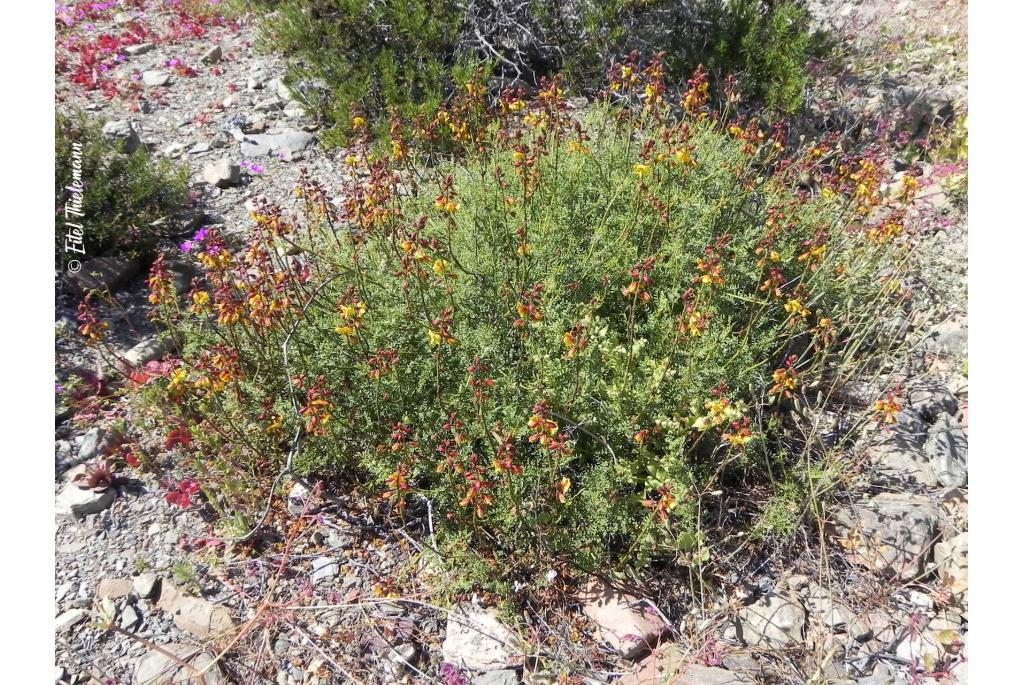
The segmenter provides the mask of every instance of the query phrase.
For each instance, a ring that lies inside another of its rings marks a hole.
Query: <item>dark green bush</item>
[[[55,248],[59,259],[64,256],[63,248],[65,229],[64,207],[72,194],[67,190],[74,183],[76,158],[80,158],[80,177],[83,188],[81,207],[84,217],[69,217],[75,222],[84,225],[86,255],[93,257],[112,250],[129,257],[144,257],[151,254],[159,238],[159,228],[153,224],[165,218],[183,205],[188,197],[188,171],[164,159],[154,160],[143,146],[127,155],[102,135],[102,123],[89,120],[82,114],[68,115],[57,113],[55,123]]]
[[[350,138],[353,117],[367,117],[381,135],[388,130],[385,114],[393,109],[402,117],[430,114],[455,91],[467,74],[481,68],[491,75],[493,91],[512,84],[538,87],[541,77],[561,73],[569,92],[591,94],[603,87],[610,63],[635,51],[641,61],[665,51],[669,79],[683,79],[703,63],[714,80],[736,75],[743,93],[785,113],[800,108],[806,79],[804,67],[812,48],[805,11],[789,0],[702,0],[687,4],[672,0],[608,0],[455,2],[451,0],[401,0],[383,3],[366,0],[254,0],[254,4],[275,12],[263,22],[263,47],[280,51],[290,58],[289,84],[322,82],[330,94],[327,98],[308,96],[305,102],[334,125],[328,141],[341,144]]]

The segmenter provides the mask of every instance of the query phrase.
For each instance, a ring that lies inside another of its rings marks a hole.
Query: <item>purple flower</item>
[[[194,246],[193,241],[187,240],[180,244],[180,248],[182,252],[187,253],[191,251]]]
[[[63,387],[58,383],[55,383],[55,390],[56,394],[62,394],[64,391]]]
[[[208,230],[205,226],[197,231],[194,235],[192,239],[194,241],[200,242],[206,239]]]
[[[109,68],[106,64],[101,64],[99,68],[100,72],[106,72],[110,69]]]
[[[247,160],[242,162],[240,166],[254,174],[258,175],[263,173],[265,169],[261,166]]]

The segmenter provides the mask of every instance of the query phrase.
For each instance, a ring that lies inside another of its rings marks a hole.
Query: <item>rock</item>
[[[950,319],[935,326],[929,330],[925,337],[927,347],[935,352],[959,359],[965,355],[968,345],[967,320],[957,317]]]
[[[173,337],[169,335],[154,335],[140,342],[131,348],[119,359],[115,361],[115,366],[121,373],[128,374],[133,370],[141,367],[149,362],[159,360],[176,349],[177,345]]]
[[[919,485],[929,488],[937,487],[940,483],[939,468],[949,468],[949,464],[942,465],[936,457],[942,455],[938,444],[926,451],[926,442],[931,429],[917,411],[906,408],[897,415],[897,424],[882,429],[874,435],[865,453],[874,466],[872,473],[875,482],[886,483],[890,482],[903,483],[908,478]]]
[[[935,670],[935,666],[938,661],[948,656],[957,654],[962,646],[962,639],[959,632],[959,626],[942,618],[934,618],[928,625],[926,630],[918,631],[911,631],[897,644],[895,652],[897,656],[909,662],[916,663],[927,672]]]
[[[161,649],[172,654],[180,660],[189,664],[195,671],[182,667],[175,661],[160,651],[152,650],[140,659],[136,665],[133,681],[135,685],[154,685],[155,683],[177,685],[227,685],[228,681],[224,677],[220,667],[216,664],[213,656],[200,647],[176,643],[161,645]],[[202,670],[204,675],[196,675]]]
[[[161,154],[167,157],[172,158],[180,157],[185,150],[185,144],[176,142],[170,144],[161,150]]]
[[[97,585],[96,596],[101,599],[112,599],[114,600],[126,597],[132,593],[134,589],[132,580],[125,578],[105,578]]]
[[[306,149],[314,140],[314,136],[307,132],[295,130],[286,130],[277,134],[258,134],[246,135],[241,143],[241,155],[248,157],[266,156],[276,153],[295,153]]]
[[[471,603],[463,603],[454,607],[449,613],[442,650],[445,660],[460,667],[478,671],[498,670],[519,665],[523,659],[524,645],[512,631],[501,623],[493,611],[483,609]]]
[[[929,429],[923,450],[929,461],[938,483],[946,487],[964,487],[967,483],[967,454],[968,446],[967,439],[960,424],[949,414],[942,414]]]
[[[71,482],[77,475],[86,471],[86,465],[80,465],[68,471],[65,475],[66,483],[56,498],[55,505],[56,515],[60,517],[67,517],[81,519],[91,514],[96,514],[110,507],[116,497],[116,489],[111,486],[100,492],[81,488],[76,484]]]
[[[138,625],[141,620],[140,616],[133,606],[127,605],[121,614],[119,623],[121,628],[125,630],[131,630]]]
[[[55,620],[55,628],[56,632],[61,633],[68,632],[76,625],[88,617],[88,612],[83,609],[71,609],[57,616]]]
[[[735,637],[741,640],[749,646],[761,646],[771,648],[781,648],[803,640],[803,631],[806,620],[805,610],[796,598],[788,594],[772,592],[761,597],[757,602],[741,609],[737,616],[737,623],[735,629]]]
[[[945,384],[933,378],[924,378],[915,381],[908,386],[905,393],[905,408],[915,411],[929,424],[934,424],[944,413],[954,417],[959,410],[959,404],[957,399]]]
[[[339,568],[336,561],[327,557],[320,557],[313,560],[312,564],[311,579],[314,584],[326,580],[332,579],[337,575]]]
[[[870,676],[860,678],[856,681],[858,685],[894,685],[895,681],[889,668],[884,662],[878,660]]]
[[[113,120],[107,122],[103,125],[102,132],[103,137],[113,144],[121,151],[125,153],[132,153],[140,147],[141,141],[139,136],[132,123],[126,120]]]
[[[278,97],[286,101],[295,101],[297,98],[296,94],[280,79],[276,79],[271,82]]]
[[[307,113],[305,109],[301,104],[294,102],[288,102],[283,109],[283,113],[286,118],[298,118],[303,116]]]
[[[69,285],[82,291],[95,290],[108,290],[112,292],[129,281],[139,270],[139,264],[121,257],[98,257],[84,262],[80,271],[73,273],[69,272],[66,278]]]
[[[223,57],[223,52],[220,45],[216,45],[206,52],[201,59],[204,63],[213,64],[220,62]]]
[[[112,431],[108,431],[100,427],[92,427],[84,436],[78,452],[78,459],[80,463],[86,462],[108,455],[115,446],[119,437],[119,433]]]
[[[415,663],[418,651],[415,645],[410,643],[406,643],[397,646],[389,650],[387,657],[387,663],[385,667],[393,677],[397,677]]]
[[[203,181],[210,185],[222,188],[232,186],[239,185],[241,181],[241,169],[239,164],[227,158],[206,164],[202,172]]]
[[[284,103],[281,99],[274,97],[256,103],[253,108],[255,112],[265,112],[278,111],[283,109]]]
[[[833,533],[839,537],[839,542],[849,551],[851,560],[888,578],[910,580],[922,574],[931,556],[931,550],[941,514],[937,506],[926,497],[904,494],[882,493],[863,503],[841,509],[836,512],[832,526]]]
[[[142,73],[142,81],[145,86],[150,87],[157,87],[167,85],[170,80],[170,75],[166,72],[158,70],[147,70]]]
[[[517,685],[520,681],[517,671],[509,669],[501,669],[484,673],[472,679],[473,685]]]
[[[958,594],[966,591],[968,586],[968,533],[964,532],[950,539],[937,543],[934,549],[935,562],[939,578],[953,593]]]
[[[742,650],[724,654],[721,658],[721,666],[730,671],[757,674],[761,672],[761,664],[754,658],[752,650]]]
[[[786,579],[786,584],[791,590],[796,591],[806,588],[810,584],[810,580],[808,576],[800,574],[795,574]]]
[[[289,513],[293,516],[298,516],[308,509],[311,512],[315,510],[312,506],[307,504],[311,493],[309,488],[301,482],[295,482],[289,491],[286,507]]]
[[[346,549],[351,547],[356,543],[357,539],[356,536],[332,529],[326,538],[326,542],[329,547],[334,550],[341,549]]]
[[[197,637],[204,638],[218,636],[233,629],[235,622],[229,610],[225,607],[216,605],[206,600],[186,595],[167,580],[162,580],[160,596],[156,606],[172,616],[177,627]]]
[[[692,663],[694,659],[693,655],[677,645],[669,644],[658,648],[638,664],[637,668],[619,681],[620,685],[754,685],[755,681],[747,675],[720,668],[703,666]]]
[[[848,624],[853,615],[845,606],[833,602],[831,594],[828,590],[817,583],[810,583],[805,601],[808,613],[819,620],[825,626],[832,629],[840,628]]]
[[[149,573],[143,573],[133,578],[133,590],[139,598],[147,599],[153,596],[159,582],[159,578],[155,574]]]
[[[132,56],[136,56],[144,54],[153,50],[156,46],[152,43],[141,43],[134,45],[130,45],[123,48],[123,52],[127,55]]]
[[[592,581],[579,596],[584,613],[597,625],[599,637],[609,644],[625,658],[633,659],[654,648],[660,638],[669,628],[648,601],[621,592],[601,581]]]

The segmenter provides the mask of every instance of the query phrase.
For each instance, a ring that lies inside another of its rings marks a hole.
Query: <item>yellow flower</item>
[[[785,311],[790,314],[795,314],[805,318],[810,315],[810,309],[809,311],[799,299],[788,300],[784,306]]]
[[[449,268],[448,262],[442,259],[436,259],[433,264],[432,268],[435,274],[439,275],[443,275],[448,272]]]
[[[427,337],[430,344],[435,346],[440,344],[442,337],[438,332],[432,329],[428,329],[427,333]]]
[[[532,252],[532,247],[527,243],[525,243],[520,245],[517,249],[517,255],[524,257],[530,255]]]
[[[358,157],[353,154],[348,154],[344,159],[345,164],[349,166],[356,166],[358,162]]]
[[[694,165],[695,161],[687,149],[685,148],[681,148],[675,152],[675,158],[680,164]]]
[[[557,481],[555,488],[557,499],[562,503],[566,503],[566,497],[571,487],[571,481],[568,477],[564,477]]]
[[[356,129],[360,129],[364,127],[367,121],[361,116],[355,116],[352,120],[352,127]]]
[[[638,164],[634,164],[633,169],[634,174],[641,176],[649,174],[652,168],[649,165],[637,163]]]

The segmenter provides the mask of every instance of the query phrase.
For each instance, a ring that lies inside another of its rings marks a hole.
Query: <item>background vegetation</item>
[[[735,75],[745,96],[784,113],[802,108],[806,61],[820,46],[808,33],[808,14],[793,0],[699,0],[681,3],[674,0],[467,1],[400,0],[384,3],[361,0],[250,0],[267,15],[263,25],[264,48],[286,53],[291,63],[288,81],[301,93],[307,105],[334,125],[331,141],[339,145],[350,139],[354,117],[370,118],[381,135],[388,130],[388,114],[393,111],[405,120],[428,115],[462,86],[475,70],[483,68],[490,78],[487,85],[492,97],[508,86],[539,87],[541,78],[560,73],[568,92],[592,95],[604,85],[611,62],[635,51],[641,62],[663,51],[669,78],[678,83],[702,63],[716,87]]]
[[[57,111],[55,122],[55,202],[58,219],[55,224],[55,249],[58,260],[63,253],[64,226],[63,209],[73,177],[73,144],[81,143],[81,177],[84,188],[82,207],[88,220],[87,249],[92,257],[112,249],[130,257],[150,257],[159,237],[159,228],[154,224],[182,206],[188,198],[188,171],[164,159],[154,159],[144,146],[128,154],[102,135],[102,122],[92,121],[82,114],[65,114]]]

